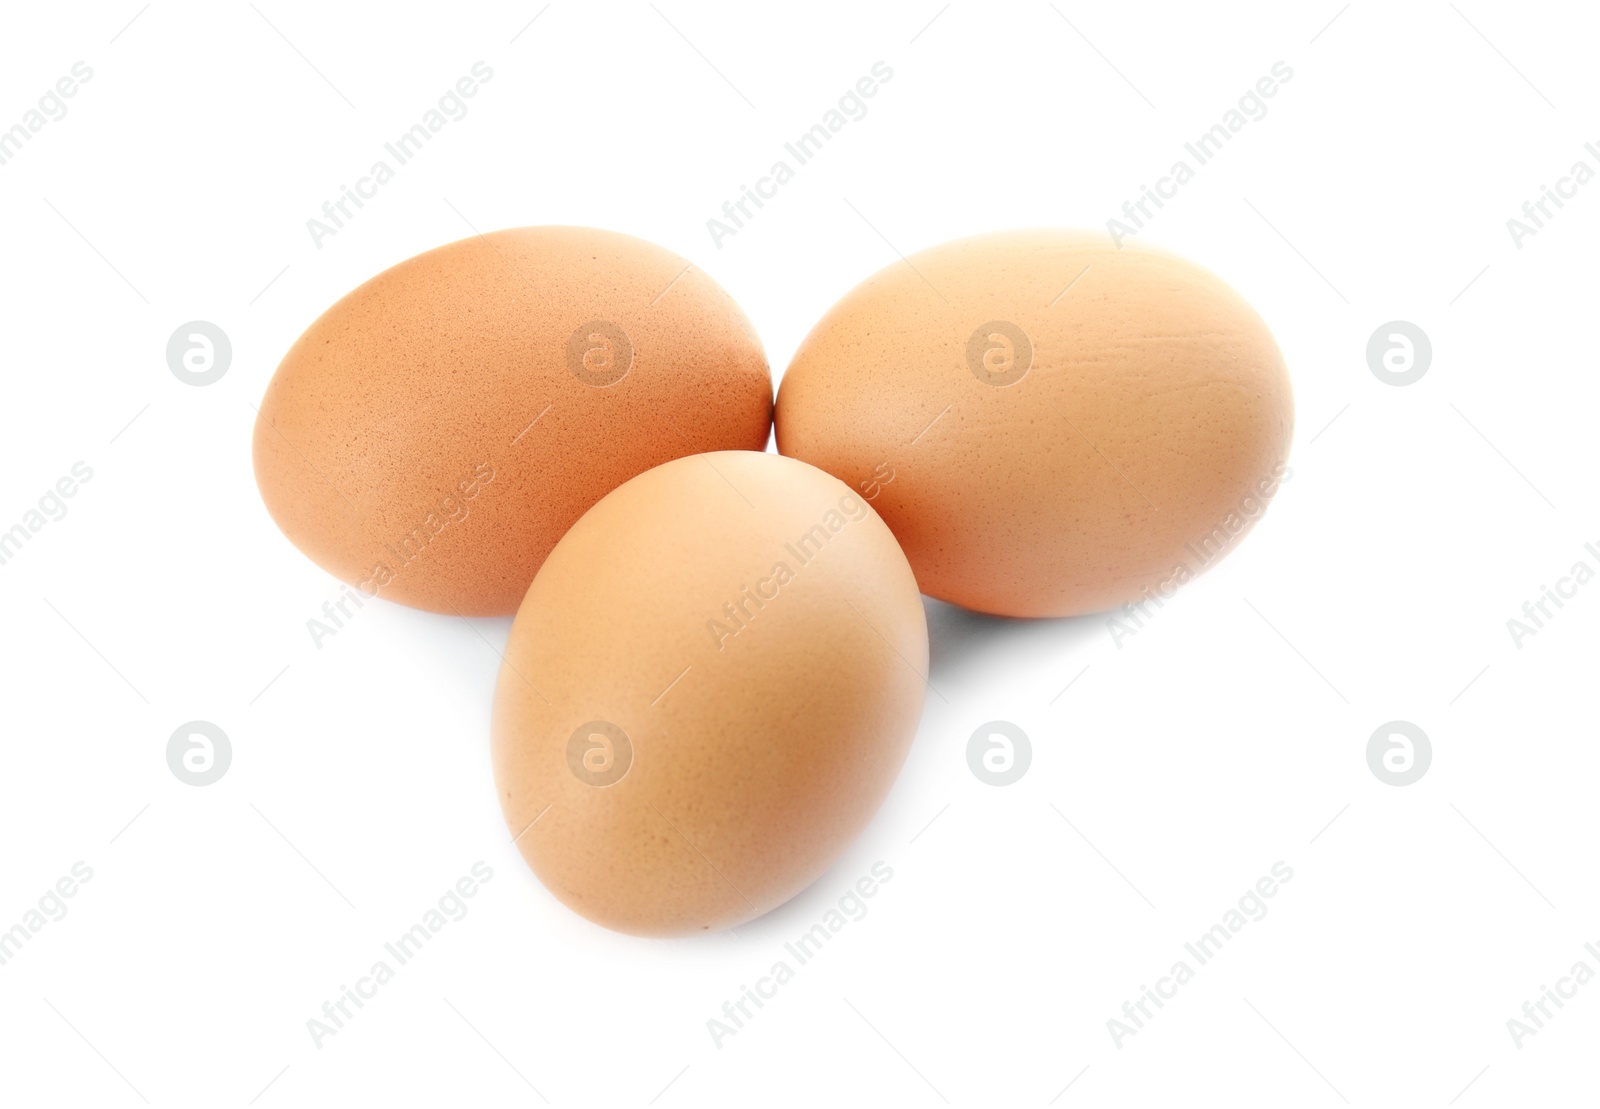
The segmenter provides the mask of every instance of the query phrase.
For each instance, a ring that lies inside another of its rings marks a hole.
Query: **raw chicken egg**
[[[934,247],[873,275],[839,301],[808,334],[782,378],[775,416],[779,450],[834,474],[868,499],[900,540],[924,593],[980,612],[1019,617],[1072,616],[1166,595],[1229,552],[1259,519],[1286,474],[1294,410],[1285,362],[1266,324],[1237,293],[1212,274],[1176,256],[1086,233],[1038,230],[989,234]]]
[[[623,234],[576,227],[533,227],[493,232],[437,248],[384,271],[337,302],[310,326],[284,357],[261,402],[253,443],[260,494],[281,530],[315,563],[369,593],[428,610],[469,614],[513,614],[540,564],[573,521],[614,487],[662,462],[701,451],[764,448],[770,431],[771,379],[762,347],[740,308],[705,274],[665,249]]]
[[[923,704],[928,645],[923,607],[911,569],[889,529],[859,493],[812,466],[774,453],[719,452],[674,460],[634,478],[598,501],[557,544],[533,581],[512,628],[496,690],[493,717],[494,776],[508,826],[531,868],[557,898],[590,920],[621,932],[662,937],[732,927],[778,906],[821,876],[872,818],[905,759]]]

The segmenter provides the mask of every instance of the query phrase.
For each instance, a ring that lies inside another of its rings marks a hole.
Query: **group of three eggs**
[[[775,406],[764,348],[743,312],[710,278],[675,254],[624,234],[572,227],[531,227],[476,236],[411,258],[364,283],[318,318],[288,352],[263,397],[253,445],[261,497],[284,534],[318,565],[369,594],[447,615],[516,614],[495,693],[492,748],[498,798],[521,853],[554,895],[593,922],[636,935],[678,935],[734,926],[780,905],[821,875],[870,820],[903,764],[921,712],[929,657],[922,594],[995,616],[1050,617],[1101,611],[1168,591],[1253,525],[1283,472],[1294,418],[1284,361],[1266,325],[1234,291],[1207,271],[1167,254],[1069,231],[999,232],[934,247],[867,278],[816,323],[785,372]]]

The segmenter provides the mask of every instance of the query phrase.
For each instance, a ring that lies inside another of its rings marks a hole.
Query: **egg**
[[[927,628],[914,576],[890,530],[857,492],[808,464],[769,453],[721,452],[672,460],[626,482],[590,509],[557,544],[535,578],[513,623],[496,689],[492,720],[494,778],[508,827],[530,867],[557,898],[589,920],[624,933],[668,937],[736,926],[790,899],[824,872],[872,818],[906,757],[922,708],[928,655]]]
[[[869,499],[900,541],[924,593],[980,612],[1017,617],[1067,616],[1160,600],[1228,553],[1257,522],[1288,471],[1294,409],[1285,362],[1266,324],[1237,293],[1205,269],[1166,253],[1079,231],[1033,230],[989,234],[936,246],[880,271],[849,292],[811,329],[782,377],[776,409],[777,448],[839,477]]]
[[[666,249],[619,233],[576,227],[528,227],[475,236],[423,253],[377,275],[326,310],[288,351],[265,392],[254,433],[254,465],[262,499],[283,533],[318,565],[367,593],[433,611],[471,615],[513,614],[540,564],[566,530],[595,502],[628,479],[676,456],[726,449],[763,450],[769,437],[773,387],[762,346],[737,304],[705,274]]]

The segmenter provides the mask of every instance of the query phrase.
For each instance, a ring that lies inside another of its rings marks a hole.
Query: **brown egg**
[[[890,531],[858,495],[819,469],[771,453],[723,452],[670,461],[618,487],[584,515],[555,547],[527,592],[507,644],[492,715],[495,780],[508,825],[531,868],[558,898],[588,919],[618,931],[661,937],[731,927],[780,905],[821,875],[870,820],[901,767],[920,716],[928,656],[925,618],[913,575]]]
[[[1281,354],[1265,324],[1236,293],[1212,274],[1174,256],[1085,233],[1038,230],[990,234],[934,247],[867,279],[836,304],[806,337],[781,382],[775,422],[779,451],[823,468],[863,492],[900,540],[924,593],[982,612],[1027,617],[1073,615],[1166,595],[1227,552],[1261,515],[1285,473],[1293,421],[1290,385]]]
[[[493,232],[440,247],[384,271],[326,310],[289,350],[266,391],[253,439],[257,482],[269,511],[289,539],[325,570],[373,594],[432,611],[483,614],[512,614],[540,564],[567,528],[595,502],[624,481],[666,460],[701,451],[764,448],[770,428],[771,380],[764,353],[744,314],[714,282],[683,259],[657,246],[619,233],[574,227],[534,227]]]

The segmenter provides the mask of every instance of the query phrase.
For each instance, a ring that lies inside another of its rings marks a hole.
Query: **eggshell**
[[[1293,421],[1291,389],[1283,359],[1263,320],[1223,281],[1185,260],[1129,243],[1118,250],[1106,236],[1055,229],[989,234],[934,247],[873,275],[838,302],[806,337],[781,381],[775,421],[779,451],[819,466],[862,491],[899,539],[925,593],[981,612],[1024,617],[1073,615],[1164,597],[1226,553],[1256,523],[1285,474]]]
[[[928,648],[925,618],[913,575],[889,529],[856,493],[818,469],[774,454],[722,452],[671,461],[627,482],[599,502],[559,542],[532,583],[512,628],[496,691],[493,719],[494,776],[508,825],[531,868],[558,898],[591,921],[628,934],[667,936],[735,926],[783,903],[821,875],[870,820],[903,763],[922,708]]]
[[[647,242],[612,232],[572,227],[533,227],[494,232],[439,247],[382,272],[328,309],[288,351],[265,393],[254,435],[255,470],[262,497],[282,531],[319,566],[373,594],[437,612],[512,614],[540,564],[564,532],[584,511],[617,485],[661,462],[698,451],[764,448],[770,428],[771,380],[763,349],[742,312],[715,283],[680,257]]]

